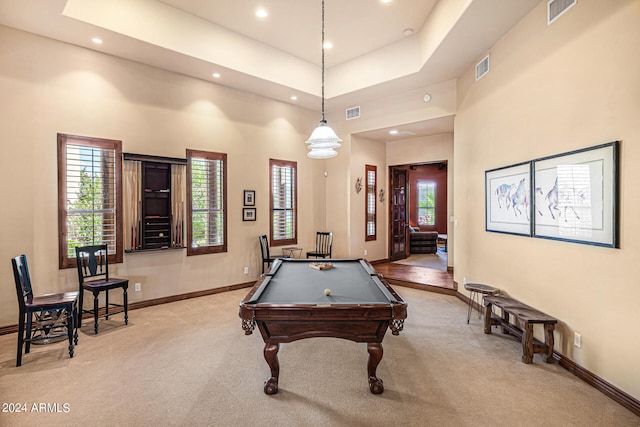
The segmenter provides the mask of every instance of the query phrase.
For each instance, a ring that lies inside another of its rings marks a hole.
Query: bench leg
[[[522,362],[528,364],[532,363],[533,355],[533,324],[525,323],[523,331],[522,340],[523,354],[522,358]]]
[[[504,326],[504,324],[509,324],[510,320],[510,315],[506,310],[502,309],[502,333],[505,334],[509,334],[509,332]]]
[[[492,303],[489,303],[485,305],[484,330],[484,334],[491,334],[492,320]]]
[[[544,356],[545,363],[553,363],[554,335],[553,333],[555,328],[555,324],[544,324],[545,334],[545,338],[546,352]]]

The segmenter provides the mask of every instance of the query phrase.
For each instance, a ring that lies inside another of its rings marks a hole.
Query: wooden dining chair
[[[78,344],[77,322],[77,307],[78,291],[34,296],[26,256],[23,254],[12,259],[13,270],[19,307],[18,340],[16,367],[21,366],[22,360],[23,344],[25,354],[29,353],[31,342],[40,341],[47,341],[66,336],[68,337],[68,348],[70,359],[74,354],[74,345]]]
[[[320,258],[331,258],[332,250],[332,232],[316,232],[316,245],[314,251],[307,252],[307,258],[311,257]]]
[[[260,245],[262,258],[262,274],[266,273],[265,272],[265,263],[268,269],[272,262],[273,262],[277,259],[283,258],[283,256],[275,257],[271,256],[270,253],[269,244],[267,235],[260,235],[259,238]]]
[[[109,317],[123,312],[125,325],[128,324],[128,298],[127,294],[128,286],[128,279],[109,277],[107,244],[81,247],[76,247],[76,255],[79,283],[79,296],[80,314],[77,327],[81,327],[83,313],[89,313],[93,315],[94,319],[94,333],[98,334],[98,319],[103,317],[109,320]],[[118,288],[121,288],[123,292],[123,304],[109,303],[109,290]],[[85,290],[93,293],[93,310],[86,310],[83,307],[83,295]],[[99,308],[99,294],[105,291],[105,305]],[[110,311],[111,308],[115,308],[115,311]],[[105,311],[100,315],[101,309]]]

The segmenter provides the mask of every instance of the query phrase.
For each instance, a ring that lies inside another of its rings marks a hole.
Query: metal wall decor
[[[357,193],[361,193],[360,192],[362,189],[362,179],[360,176],[356,181],[355,188]]]
[[[385,199],[385,193],[383,188],[382,187],[379,191],[379,199],[380,203],[384,203]]]

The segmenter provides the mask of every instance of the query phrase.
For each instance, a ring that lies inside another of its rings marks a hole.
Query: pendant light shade
[[[337,156],[337,152],[332,148],[328,148],[330,149],[312,149],[308,152],[307,156],[310,158],[315,159],[326,159],[331,158]]]
[[[324,32],[325,25],[324,0],[322,0],[322,118],[318,127],[316,127],[307,141],[308,147],[311,151],[308,153],[308,157],[316,159],[324,159],[334,157],[338,154],[334,149],[341,147],[341,140],[332,128],[327,125],[324,112],[324,103],[325,99],[324,92],[325,63],[324,50]]]
[[[310,146],[307,148],[314,149],[330,149],[342,147],[340,143],[338,143],[342,141],[336,134],[331,127],[327,126],[325,121],[321,121],[319,126],[314,130],[309,138],[306,142]]]

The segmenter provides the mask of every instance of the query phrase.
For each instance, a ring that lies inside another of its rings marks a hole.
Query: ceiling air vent
[[[360,117],[360,106],[356,106],[351,108],[346,109],[346,120],[356,119]]]
[[[394,138],[395,137],[408,137],[415,136],[416,134],[412,132],[408,131],[400,131],[393,133]]]
[[[488,55],[480,61],[476,66],[476,73],[475,80],[477,81],[489,72],[489,55]]]
[[[578,0],[548,0],[548,16],[547,25],[550,25],[563,14],[576,4]]]

